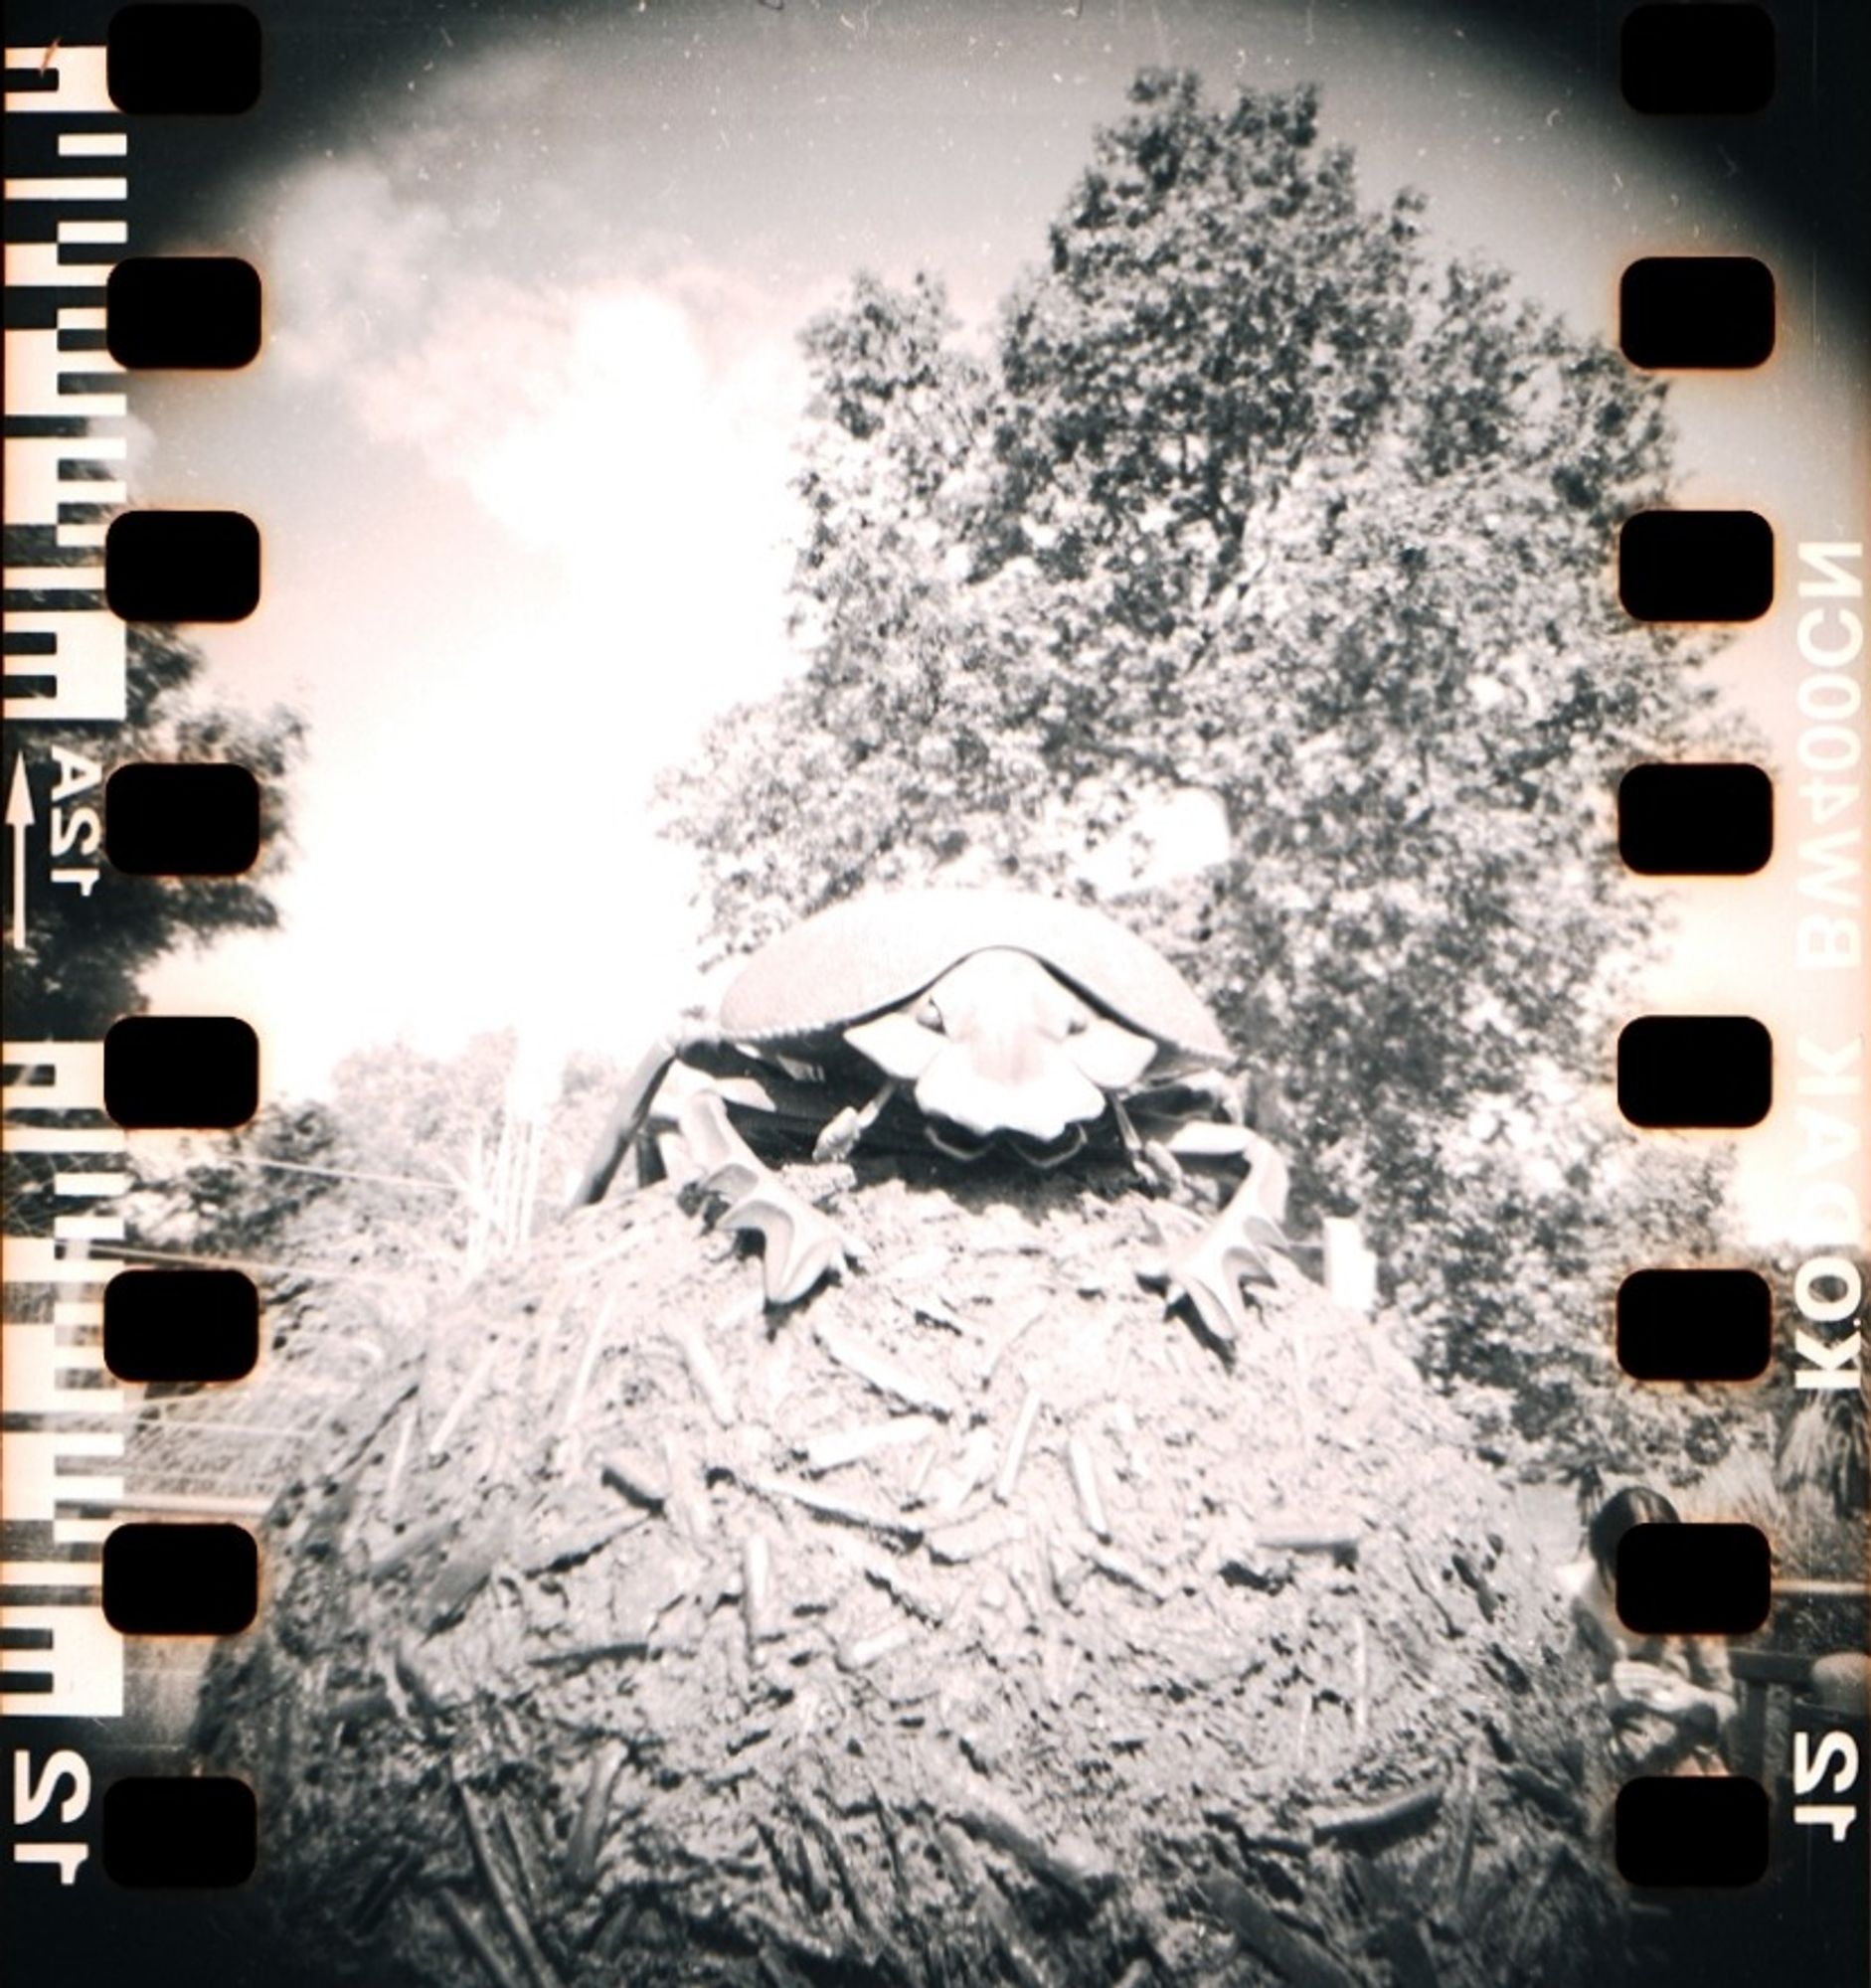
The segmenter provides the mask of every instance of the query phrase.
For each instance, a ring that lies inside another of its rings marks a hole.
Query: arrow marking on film
[[[24,752],[16,755],[4,816],[4,824],[10,835],[12,864],[12,917],[9,942],[16,950],[29,950],[27,904],[27,832],[35,821],[32,794],[27,776]]]

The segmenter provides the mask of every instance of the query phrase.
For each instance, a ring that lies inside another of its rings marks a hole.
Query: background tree
[[[343,1272],[359,1268],[432,1291],[453,1290],[563,1208],[572,1179],[624,1075],[602,1059],[578,1059],[549,1084],[522,1083],[517,1041],[510,1031],[473,1037],[457,1054],[438,1058],[398,1042],[354,1051],[333,1072],[329,1102],[268,1103],[251,1123],[233,1132],[179,1135],[155,1149],[125,1210],[139,1245],[265,1260],[299,1283],[298,1260]]]
[[[142,1008],[141,977],[161,956],[183,943],[205,944],[226,931],[271,928],[278,920],[269,886],[288,858],[282,784],[302,748],[303,725],[283,709],[261,717],[208,704],[199,694],[203,656],[168,628],[139,624],[129,629],[126,717],[113,724],[18,725],[10,729],[7,777],[16,754],[25,753],[33,782],[38,838],[46,835],[54,763],[69,771],[89,760],[106,780],[117,765],[139,760],[231,760],[249,767],[262,783],[262,854],[251,873],[230,879],[165,879],[128,876],[101,862],[97,882],[88,894],[45,882],[47,865],[36,866],[30,904],[30,951],[8,951],[9,1035],[71,1040],[98,1037],[116,1018]],[[102,808],[102,786],[75,795],[69,806]]]
[[[168,628],[138,624],[128,630],[125,719],[115,724],[10,725],[5,776],[10,783],[17,759],[26,761],[37,820],[30,845],[28,948],[9,947],[4,966],[9,1040],[96,1040],[120,1017],[143,1008],[142,977],[158,960],[182,943],[206,944],[225,931],[271,928],[278,920],[269,886],[289,857],[283,784],[302,746],[303,724],[283,709],[261,717],[214,706],[198,695],[203,656]],[[44,855],[56,785],[68,785],[67,809],[102,811],[103,784],[117,765],[138,761],[233,760],[255,771],[262,792],[262,851],[252,872],[237,878],[145,878],[118,872],[97,852],[96,882],[88,893],[50,884]],[[56,1156],[8,1153],[4,1174],[18,1234],[50,1226],[55,1213],[52,1187]]]
[[[1661,390],[1477,261],[1430,251],[1414,194],[1377,211],[1358,200],[1350,150],[1318,142],[1315,91],[1242,92],[1227,110],[1206,106],[1190,74],[1144,73],[1052,226],[1047,260],[1016,285],[985,354],[966,349],[931,276],[897,292],[868,276],[805,336],[818,384],[802,490],[811,520],[794,580],[806,671],[769,702],[725,721],[667,793],[675,832],[702,850],[724,946],[735,949],[856,889],[936,876],[1074,889],[1088,852],[1178,789],[1203,788],[1226,808],[1230,855],[1201,888],[1137,899],[1132,918],[1180,958],[1253,1062],[1266,1111],[1298,1168],[1299,1212],[1359,1211],[1435,1371],[1507,1389],[1522,1432],[1609,1409],[1609,1297],[1623,1269],[1658,1246],[1693,1254],[1720,1195],[1720,1162],[1641,1152],[1583,1088],[1608,1075],[1619,981],[1652,933],[1652,903],[1627,888],[1607,835],[1610,795],[1626,765],[1712,735],[1688,640],[1623,616],[1609,579],[1617,521],[1663,495],[1670,463]]]

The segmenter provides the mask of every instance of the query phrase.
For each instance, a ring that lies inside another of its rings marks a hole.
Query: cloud
[[[431,192],[398,189],[391,166],[350,158],[319,163],[289,181],[276,209],[270,357],[291,380],[334,387],[366,440],[420,450],[432,472],[465,485],[491,516],[524,540],[582,556],[597,544],[668,539],[683,517],[711,519],[714,531],[790,529],[781,501],[790,470],[789,445],[807,385],[790,323],[775,323],[769,294],[741,275],[694,257],[645,272],[627,267],[542,284],[518,266],[542,260],[542,243],[521,214],[474,222]],[[472,184],[452,189],[471,217],[481,206]]]
[[[368,155],[353,155],[304,168],[270,191],[269,214],[261,232],[268,245],[268,364],[299,380],[328,379],[366,364],[373,354],[398,351],[417,332],[433,297],[426,288],[433,266],[448,256],[452,233],[448,216],[432,202],[413,201],[394,187],[389,169]]]
[[[794,333],[816,296],[776,309],[772,290],[723,258],[566,199],[565,182],[596,186],[615,172],[615,129],[598,119],[552,126],[560,175],[512,168],[552,80],[576,95],[568,62],[467,64],[442,112],[421,127],[292,168],[249,194],[268,285],[269,347],[237,415],[191,406],[185,439],[217,480],[265,495],[269,589],[262,613],[208,644],[232,695],[304,701],[313,753],[294,783],[298,854],[281,887],[282,932],[166,967],[157,998],[187,1008],[221,987],[260,1022],[280,1088],[318,1089],[331,1063],[353,1049],[400,1037],[444,1052],[478,1029],[516,1025],[535,1053],[593,1046],[630,1055],[685,994],[696,949],[690,862],[651,833],[650,782],[686,755],[708,717],[773,687],[792,666],[785,598],[797,530],[792,451],[808,388]]]

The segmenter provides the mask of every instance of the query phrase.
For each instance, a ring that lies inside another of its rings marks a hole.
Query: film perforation
[[[253,1371],[258,1356],[260,1308],[258,1290],[249,1273],[235,1268],[168,1267],[118,1269],[103,1287],[102,1351],[106,1367],[121,1379],[143,1382],[210,1384],[240,1381]]]
[[[1771,1806],[1765,1789],[1752,1778],[1730,1775],[1717,1778],[1644,1777],[1626,1783],[1618,1794],[1616,1813],[1616,1840],[1618,1871],[1630,1885],[1651,1890],[1734,1889],[1758,1884],[1768,1871],[1771,1852]]]
[[[1736,1266],[1646,1267],[1632,1271],[1618,1286],[1616,1307],[1616,1341],[1619,1365],[1634,1379],[1647,1381],[1747,1383],[1766,1374],[1773,1356],[1774,1296],[1767,1279],[1756,1269]]]
[[[101,1596],[106,1621],[124,1635],[217,1637],[238,1633],[252,1625],[258,1608],[259,1564],[255,1541],[248,1529],[228,1522],[128,1522],[115,1527],[102,1542]]]
[[[1634,110],[1653,115],[1713,117],[1744,116],[1764,110],[1773,98],[1777,78],[1777,38],[1773,13],[1749,0],[1653,0],[1623,13],[1620,42],[1620,81],[1624,99]]]
[[[104,588],[111,611],[126,621],[181,623],[241,621],[254,612],[259,600],[261,584],[261,536],[253,521],[238,511],[124,510],[111,520],[105,540]]]
[[[1764,365],[1773,354],[1777,335],[1777,296],[1773,271],[1756,257],[1740,255],[1706,256],[1643,256],[1626,265],[1619,283],[1618,341],[1629,363],[1651,370],[1750,370]]]
[[[104,1108],[116,1123],[130,1129],[232,1129],[248,1122],[257,1109],[259,1092],[259,1044],[252,1025],[234,1017],[142,1015],[122,1018],[109,1028],[102,1043],[102,1088]]]
[[[223,761],[139,762],[114,768],[104,789],[104,850],[107,861],[128,875],[234,877],[253,868],[261,847],[261,794],[258,782],[247,767]]]
[[[113,267],[106,288],[106,334],[109,353],[121,366],[133,370],[237,370],[256,358],[261,344],[261,288],[257,272],[243,257],[191,255],[129,258]]]
[[[1627,613],[1643,621],[1727,623],[1757,620],[1773,606],[1775,582],[1775,545],[1772,524],[1755,512],[1655,509],[1626,518],[1617,540],[1618,595]]]
[[[241,1380],[251,1373],[259,1355],[259,1294],[251,1275],[239,1269],[171,1267],[118,1270],[104,1286],[102,1348],[106,1367],[121,1378],[140,1382],[223,1383]]]
[[[107,46],[107,85],[110,99],[119,110],[142,116],[231,116],[251,110],[259,97],[262,78],[262,38],[260,24],[249,8],[221,0],[140,0],[117,9],[110,18]]]
[[[253,1875],[257,1861],[257,1812],[253,1792],[247,1784],[230,1776],[125,1776],[104,1787],[101,1805],[100,1847],[104,1872],[114,1884],[137,1889],[212,1891],[241,1886]]]
[[[1741,370],[1761,366],[1775,350],[1777,306],[1773,273],[1758,257],[1728,256],[1643,257],[1626,267],[1619,283],[1618,342],[1629,363],[1651,369]],[[1712,1780],[1701,1774],[1636,1777],[1619,1788],[1614,1830],[1618,1871],[1633,1887],[1701,1890],[1757,1885],[1770,1868],[1772,1837],[1768,1792],[1756,1781],[1725,1773]],[[1748,1637],[1769,1619],[1772,1561],[1768,1538],[1752,1525],[1636,1524],[1618,1541],[1616,1581],[1619,1618],[1637,1632]],[[1765,867],[1774,847],[1774,784],[1758,766],[1652,765],[1627,773],[1618,791],[1618,851],[1630,869],[1648,875],[1749,876]],[[1618,539],[1618,597],[1632,616],[1661,621],[1745,621],[1767,613],[1774,596],[1774,529],[1758,515],[1650,511],[1626,520]],[[1761,111],[1774,94],[1775,21],[1760,7],[1643,7],[1626,14],[1620,46],[1623,96],[1639,111],[1718,116]],[[1639,1381],[1740,1380],[1759,1373],[1772,1296],[1764,1280],[1741,1270],[1639,1271],[1617,1291],[1619,1365]],[[1618,1041],[1617,1094],[1623,1114],[1640,1125],[1749,1124],[1765,1118],[1772,1093],[1773,1044],[1757,1024],[1654,1016],[1628,1027]],[[1765,1711],[1770,1694],[1810,1678],[1746,1667],[1748,1652],[1738,1654],[1754,1714],[1740,1730],[1751,1759],[1778,1753],[1788,1736]],[[1754,1030],[1752,1082],[1736,1069],[1747,1028]],[[1839,1735],[1840,1753],[1855,1757],[1856,1741]],[[1685,1334],[1686,1316],[1716,1330]]]
[[[1632,1124],[1655,1129],[1742,1129],[1760,1124],[1772,1108],[1774,1084],[1774,1045],[1769,1031],[1754,1017],[1728,1015],[1649,1015],[1631,1021],[1619,1033],[1616,1050],[1617,1107]]]
[[[1621,1622],[1642,1635],[1746,1635],[1762,1627],[1770,1612],[1771,1560],[1767,1536],[1753,1524],[1697,1523],[1640,1523],[1626,1533],[1618,1546],[1616,1579],[1616,1606]]]
[[[1669,764],[1650,762],[1632,768],[1620,778],[1617,793],[1618,850],[1623,863],[1635,873],[1656,876],[1751,876],[1765,868],[1774,852],[1774,792],[1772,779],[1763,768],[1746,762]]]

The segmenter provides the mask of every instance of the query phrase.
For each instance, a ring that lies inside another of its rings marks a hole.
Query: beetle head
[[[997,1139],[1005,1139],[1036,1165],[1058,1165],[1083,1145],[1087,1126],[1103,1115],[1108,1095],[1135,1082],[1157,1056],[1157,1042],[1120,1026],[1077,994],[1031,954],[1004,946],[971,953],[903,1005],[844,1031],[844,1040],[893,1077],[912,1086],[932,1143],[957,1157],[975,1158]]]

